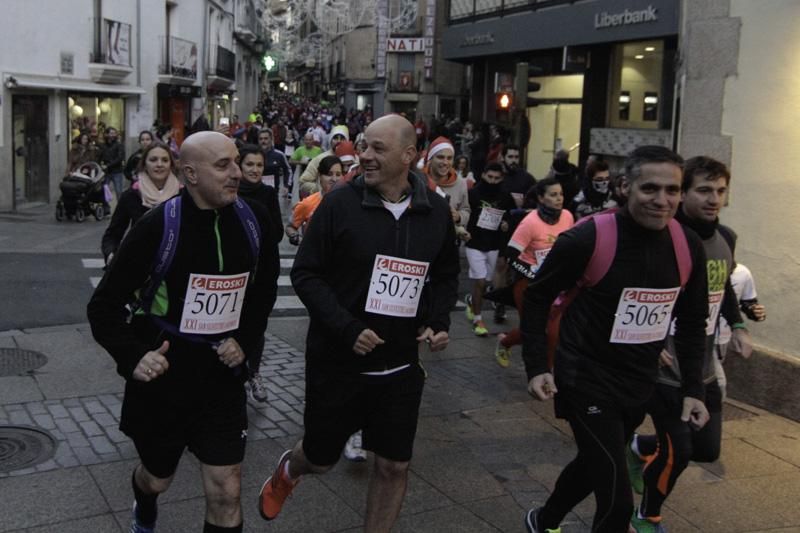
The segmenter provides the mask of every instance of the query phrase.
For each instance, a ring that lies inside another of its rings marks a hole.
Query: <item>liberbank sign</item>
[[[625,9],[624,11],[615,13],[602,12],[594,15],[594,29],[610,28],[620,26],[624,26],[658,21],[658,9],[650,4],[646,9],[638,10],[631,10]]]

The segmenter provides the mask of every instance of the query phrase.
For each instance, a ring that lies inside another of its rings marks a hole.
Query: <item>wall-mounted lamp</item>
[[[18,83],[17,79],[12,76],[8,76],[5,81],[5,87],[9,89],[13,89],[17,87]]]

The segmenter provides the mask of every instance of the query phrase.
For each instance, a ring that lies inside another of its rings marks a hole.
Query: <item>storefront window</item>
[[[105,130],[110,127],[117,129],[121,139],[124,139],[125,113],[124,99],[116,97],[70,94],[68,98],[68,111],[71,134],[71,140],[75,139],[82,133],[88,133],[93,141],[99,143],[103,142]]]
[[[655,129],[659,127],[659,121],[663,106],[659,105],[661,98],[664,55],[664,41],[640,41],[617,45],[615,50],[612,75],[612,85],[613,89],[611,93],[609,126],[620,128],[648,128]]]

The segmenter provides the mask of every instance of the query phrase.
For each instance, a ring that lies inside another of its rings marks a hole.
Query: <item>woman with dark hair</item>
[[[69,153],[69,167],[70,171],[73,171],[85,163],[95,161],[97,160],[97,149],[88,133],[81,133],[73,142],[73,146]]]
[[[321,160],[318,168],[319,174],[317,181],[317,192],[311,194],[295,205],[291,222],[287,224],[285,230],[290,242],[295,245],[299,245],[300,239],[300,230],[310,219],[321,201],[323,196],[343,177],[343,165],[340,159],[335,156],[327,156]]]
[[[133,181],[134,178],[144,151],[154,140],[153,134],[148,130],[143,130],[138,135],[139,148],[127,161],[123,172],[125,176],[129,181]]]
[[[175,163],[168,146],[158,142],[152,142],[143,152],[137,168],[137,172],[132,186],[121,194],[119,201],[109,224],[102,238],[101,248],[106,264],[110,263],[113,257],[129,228],[133,226],[140,217],[150,209],[178,194],[181,186],[173,171]]]
[[[239,150],[239,164],[242,174],[242,178],[239,184],[239,196],[248,200],[262,204],[268,211],[271,223],[271,230],[275,235],[274,240],[276,247],[274,254],[278,256],[277,244],[282,238],[282,220],[277,193],[274,188],[263,183],[262,179],[264,168],[264,153],[259,145],[245,144]],[[266,384],[260,374],[260,366],[263,352],[264,340],[263,336],[251,353],[247,353],[246,357],[249,374],[248,386],[251,397],[257,402],[266,402],[268,397]],[[263,242],[273,242],[266,239],[262,239]]]
[[[564,201],[562,186],[555,178],[550,177],[540,180],[534,187],[537,199],[537,208],[526,216],[515,230],[508,244],[506,255],[516,278],[513,284],[514,301],[521,318],[524,291],[549,252],[558,235],[573,226],[574,218],[568,210],[563,209]],[[509,367],[512,346],[522,343],[521,330],[517,327],[505,334],[499,334],[495,356],[499,366]]]

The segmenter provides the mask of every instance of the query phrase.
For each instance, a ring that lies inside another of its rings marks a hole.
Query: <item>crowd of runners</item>
[[[420,363],[420,350],[440,351],[448,348],[450,323],[459,295],[467,301],[466,317],[475,336],[489,336],[485,311],[499,324],[511,321],[505,306],[517,307],[517,326],[498,334],[494,358],[503,369],[511,364],[514,346],[520,346],[530,395],[554,403],[555,414],[569,423],[577,446],[577,456],[564,467],[546,502],[519,518],[529,532],[558,532],[565,515],[592,493],[596,503],[592,532],[664,532],[660,510],[689,461],[711,462],[719,458],[725,381],[722,360],[733,353],[748,358],[753,345],[744,320],[765,320],[749,270],[735,261],[736,232],[718,222],[732,181],[726,165],[707,156],[684,159],[665,147],[643,146],[632,151],[619,171],[595,156],[581,169],[569,162],[569,152],[557,151],[550,172],[538,180],[524,170],[521,147],[503,142],[477,166],[470,160],[471,126],[447,136],[408,116],[345,112],[287,97],[220,131],[198,131],[185,139],[178,154],[157,140],[142,149],[124,205],[102,244],[108,267],[87,308],[94,338],[109,352],[126,382],[120,429],[134,441],[140,460],[130,479],[134,500],[130,532],[155,531],[158,496],[168,489],[185,448],[200,460],[206,500],[203,532],[242,532],[241,469],[247,437],[246,394],[263,403],[268,396],[259,369],[268,319],[276,299],[282,237],[299,246],[290,276],[294,290],[308,310],[304,434],[268,471],[257,504],[264,520],[275,520],[304,476],[327,473],[343,455],[353,461],[375,461],[368,488],[364,531],[390,532],[403,504],[426,374]],[[635,433],[648,414],[654,423],[654,435]],[[463,256],[471,286],[458,288]]]

